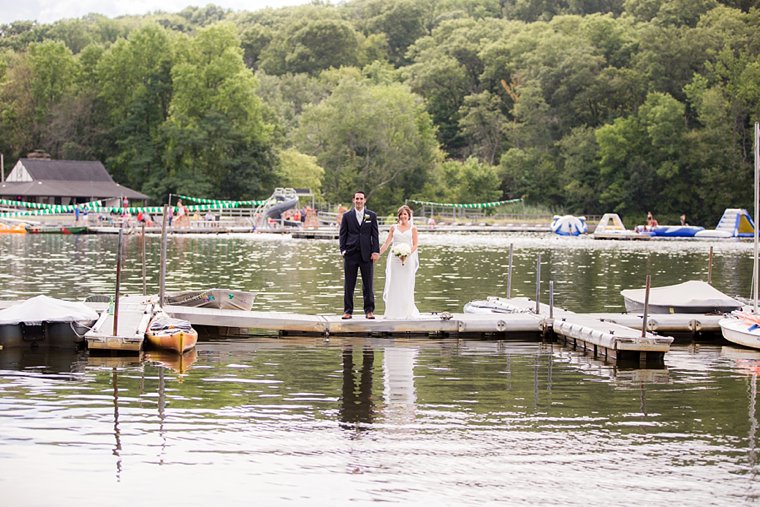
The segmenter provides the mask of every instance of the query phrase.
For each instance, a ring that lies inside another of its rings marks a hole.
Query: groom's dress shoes
[[[368,312],[366,315],[366,319],[375,319],[374,313],[372,312]]]
[[[346,313],[345,312],[341,318],[345,320],[350,319],[352,318],[352,314]]]

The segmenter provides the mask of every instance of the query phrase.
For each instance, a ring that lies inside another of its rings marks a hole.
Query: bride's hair
[[[405,211],[408,214],[410,222],[412,219],[413,213],[411,208],[407,205],[405,204],[398,208],[397,215],[397,217],[400,217],[401,213]]]

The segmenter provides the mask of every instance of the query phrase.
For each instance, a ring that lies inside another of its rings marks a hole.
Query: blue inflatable
[[[585,221],[585,216],[577,217],[570,215],[561,216],[555,215],[550,229],[556,234],[564,236],[576,236],[588,233],[588,227]]]
[[[704,230],[704,227],[684,225],[686,226],[677,225],[679,226],[656,226],[651,232],[654,237],[694,237],[699,232]]]

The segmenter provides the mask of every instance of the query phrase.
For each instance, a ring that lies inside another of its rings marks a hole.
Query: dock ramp
[[[119,299],[118,329],[114,334],[114,315],[107,311],[103,311],[93,328],[85,334],[85,339],[90,350],[103,350],[116,351],[139,352],[142,347],[146,331],[154,313],[155,297],[147,296],[124,296]]]

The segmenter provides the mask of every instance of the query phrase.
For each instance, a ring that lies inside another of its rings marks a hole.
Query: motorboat
[[[151,345],[156,348],[170,350],[182,354],[196,346],[198,335],[189,322],[185,320],[170,317],[162,312],[160,312],[155,315],[148,328],[145,335]]]
[[[739,301],[726,295],[705,282],[701,281],[688,281],[680,284],[651,288],[648,303],[648,314],[723,314],[742,308],[743,304]],[[645,289],[628,289],[620,291],[624,299],[627,313],[638,313],[644,310]]]
[[[204,308],[211,308],[250,311],[254,302],[257,293],[220,288],[214,288],[203,290],[193,290],[167,294],[165,298],[165,304],[168,305]]]
[[[84,342],[84,333],[95,324],[98,318],[98,313],[84,303],[67,301],[39,295],[0,311],[0,343],[4,348],[19,347],[31,345],[44,345],[52,347],[73,347]]]

